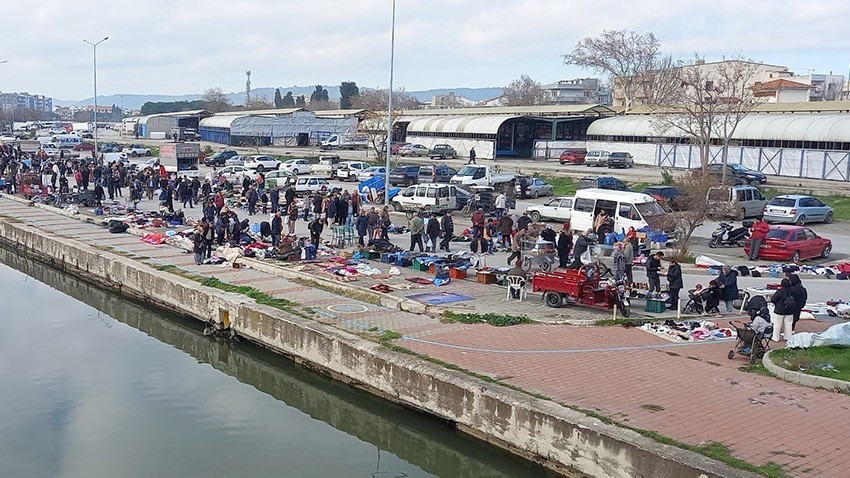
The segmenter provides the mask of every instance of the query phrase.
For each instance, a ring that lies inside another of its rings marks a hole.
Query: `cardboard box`
[[[467,271],[464,269],[453,268],[449,268],[449,277],[453,279],[465,279],[467,276]]]
[[[487,284],[495,284],[497,281],[496,275],[488,272],[477,272],[477,279],[476,277],[478,283]]]

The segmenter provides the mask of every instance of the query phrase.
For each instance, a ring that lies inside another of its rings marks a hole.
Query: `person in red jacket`
[[[758,259],[761,245],[763,241],[770,229],[770,227],[768,223],[762,220],[758,220],[752,225],[751,236],[751,244],[748,259],[752,261]]]

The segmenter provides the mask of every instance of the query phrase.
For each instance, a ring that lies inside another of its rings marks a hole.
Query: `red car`
[[[819,236],[807,227],[795,226],[772,226],[762,244],[758,256],[760,258],[798,263],[803,260],[815,258],[828,258],[832,247],[831,240]],[[751,240],[747,240],[744,249],[745,254],[749,255]]]
[[[586,149],[582,148],[571,148],[563,151],[560,156],[559,159],[560,164],[574,164],[579,165],[585,163],[585,158],[587,153]]]
[[[82,142],[73,147],[75,151],[93,151],[95,146],[91,143],[86,142]]]

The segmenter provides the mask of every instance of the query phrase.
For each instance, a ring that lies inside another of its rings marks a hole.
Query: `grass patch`
[[[249,297],[253,299],[258,303],[291,312],[291,308],[295,303],[286,299],[273,297],[250,286],[239,286],[220,281],[218,278],[211,277],[200,280],[201,285],[218,289],[227,292],[232,292],[241,294]]]
[[[770,377],[774,376],[763,364],[760,360],[756,364],[744,366],[739,367],[738,370],[744,372],[757,374]]]
[[[545,176],[542,178],[548,183],[553,186],[555,195],[560,196],[564,196],[575,195],[577,183],[573,178],[564,176],[563,177]]]
[[[156,270],[166,272],[172,272],[176,270],[177,268],[175,265],[171,264],[168,264],[164,265],[160,265],[155,267]]]
[[[385,330],[378,338],[379,343],[385,346],[391,345],[393,341],[403,338],[401,334],[397,332],[389,330]]]
[[[818,376],[831,378],[850,382],[850,348],[826,347],[813,347],[808,349],[779,349],[771,352],[771,360],[777,365],[788,370]]]
[[[458,313],[450,311],[445,311],[442,315],[444,322],[457,322],[469,324],[485,323],[499,327],[533,323],[527,316],[517,316],[492,313],[481,314],[473,313]]]

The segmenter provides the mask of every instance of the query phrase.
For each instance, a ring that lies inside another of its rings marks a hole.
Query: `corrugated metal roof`
[[[229,129],[232,123],[237,119],[241,118],[243,116],[230,115],[232,116],[222,116],[217,115],[201,119],[199,123],[199,128],[225,128]]]
[[[524,115],[539,116],[597,115],[611,115],[615,113],[613,109],[607,106],[595,104],[580,104],[576,105],[552,105],[530,106],[489,107],[423,110],[405,110],[402,115],[411,117],[435,116],[504,115],[513,115],[520,116]]]
[[[369,113],[369,110],[363,109],[340,109],[336,110],[319,110],[314,112],[317,117],[343,117],[363,115],[364,114]]]
[[[175,116],[179,117],[184,116],[195,116],[207,114],[210,115],[212,113],[204,109],[199,110],[194,110],[174,112],[156,114],[150,116]]]
[[[843,100],[841,101],[823,101],[801,102],[777,103],[762,103],[756,106],[752,113],[829,113],[850,112],[850,101]],[[632,108],[626,115],[644,115],[653,113],[653,108],[640,105]],[[613,109],[619,114],[623,114],[626,109],[622,106],[618,106]]]
[[[850,142],[850,114],[798,114],[768,115],[752,114],[740,120],[732,139],[832,142]],[[685,137],[681,131],[671,129],[662,133],[658,127],[653,126],[653,115],[627,115],[600,119],[593,122],[588,128],[587,134],[595,136],[672,137]]]
[[[500,126],[504,121],[515,118],[521,117],[521,115],[489,115],[485,116],[445,116],[421,117],[412,119],[408,125],[407,130],[409,134],[415,132],[454,133],[481,134],[496,134]]]
[[[306,108],[281,108],[279,109],[251,110],[240,110],[221,112],[214,114],[217,116],[239,116],[262,115],[273,115],[277,116],[284,115],[289,115],[299,111],[306,111]]]

